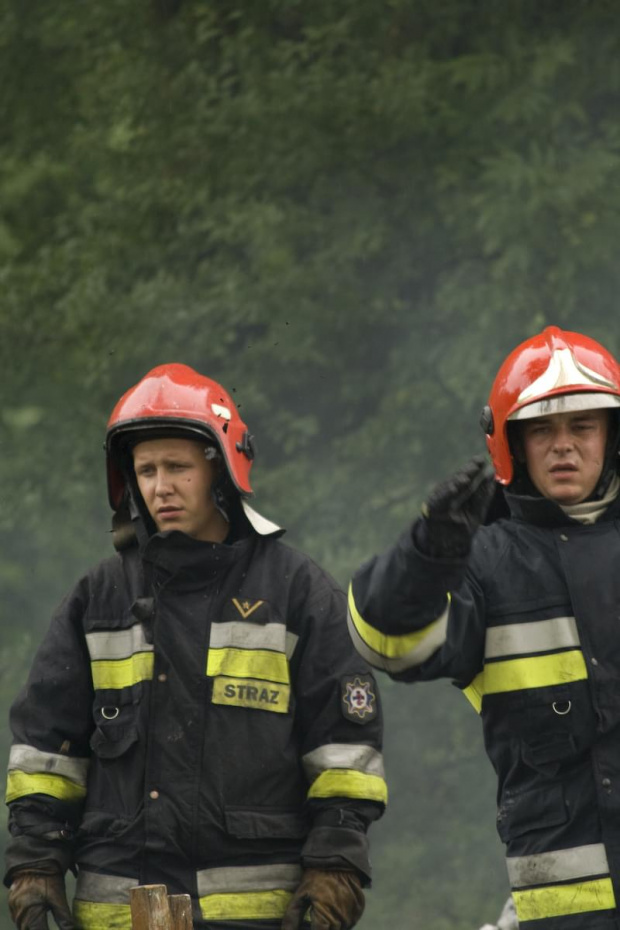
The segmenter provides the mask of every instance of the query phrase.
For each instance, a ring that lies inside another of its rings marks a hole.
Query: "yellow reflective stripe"
[[[15,770],[8,773],[7,778],[6,801],[8,803],[22,797],[33,794],[44,794],[61,800],[74,801],[84,798],[86,794],[86,786],[79,785],[64,776],[51,774],[29,773]]]
[[[95,689],[118,689],[131,686],[141,681],[153,679],[154,655],[151,651],[145,653],[137,653],[125,659],[119,660],[98,660],[91,663],[93,681]]]
[[[352,584],[350,584],[348,600],[350,613],[356,630],[365,643],[381,656],[388,658],[402,658],[418,646],[425,638],[429,636],[432,632],[444,618],[444,614],[439,618],[421,630],[410,633],[397,635],[390,635],[382,633],[365,621],[359,613],[355,604]],[[450,594],[447,594],[448,602],[450,601]]]
[[[550,886],[524,891],[513,891],[513,897],[519,921],[534,920],[616,908],[612,883],[610,877],[597,880],[563,885]]]
[[[290,685],[276,684],[257,679],[240,679],[221,676],[215,678],[213,686],[212,703],[216,704],[234,706],[256,709],[279,713],[287,713],[290,700]]]
[[[270,890],[272,891],[241,893],[221,893],[200,897],[199,902],[202,916],[204,920],[249,920],[268,919],[277,920],[282,918],[292,897],[292,893],[284,890]]]
[[[481,689],[483,678],[483,673],[480,673],[468,687],[463,690],[463,694],[471,704],[477,713],[481,713],[483,693]]]
[[[366,774],[361,772],[349,769],[329,769],[322,772],[312,784],[308,792],[308,798],[343,797],[373,800],[387,804],[388,795],[386,781],[379,776]]]
[[[579,680],[587,679],[587,671],[583,654],[579,649],[566,652],[501,661],[486,664],[484,669],[474,680],[466,691],[483,695],[551,686]]]
[[[288,663],[286,657],[283,653],[258,650],[231,648],[209,649],[206,675],[214,677],[222,675],[238,678],[251,678],[288,684],[290,681]]]
[[[131,910],[129,905],[96,903],[79,900],[74,900],[73,909],[74,915],[80,930],[132,930]]]

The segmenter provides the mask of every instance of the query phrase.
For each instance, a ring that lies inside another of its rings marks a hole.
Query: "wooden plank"
[[[193,930],[192,905],[190,896],[186,894],[180,894],[178,895],[170,895],[168,899],[171,913],[173,930]]]
[[[173,930],[172,921],[166,886],[162,885],[145,885],[132,888],[130,894],[130,901],[132,921],[132,930]]]

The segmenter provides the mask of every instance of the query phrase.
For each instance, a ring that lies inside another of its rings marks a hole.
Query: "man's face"
[[[205,446],[199,442],[182,438],[165,438],[146,441],[136,445],[133,450],[133,462],[139,490],[158,531],[179,530],[197,539],[204,541],[220,542],[227,536],[228,524],[215,506],[210,493],[216,474],[216,465],[205,458]]]
[[[559,413],[522,421],[521,436],[522,450],[528,472],[533,484],[543,496],[558,503],[567,505],[579,503],[587,499],[595,489],[603,468],[608,431],[609,415],[606,409]]]

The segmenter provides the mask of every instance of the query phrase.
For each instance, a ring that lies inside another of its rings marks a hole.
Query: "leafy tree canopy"
[[[102,446],[106,417],[119,395],[157,363],[182,360],[227,385],[259,440],[255,476],[260,508],[289,527],[291,537],[344,582],[359,562],[391,540],[412,518],[431,483],[483,446],[476,419],[500,361],[517,343],[550,322],[588,333],[619,352],[616,306],[620,272],[615,236],[620,204],[620,62],[616,4],[602,0],[386,0],[201,2],[196,0],[76,5],[65,0],[39,0],[35,14],[23,1],[5,0],[0,9],[0,345],[4,386],[0,420],[3,547],[0,562],[5,620],[3,706],[17,688],[54,602],[89,562],[109,552]],[[492,776],[482,756],[476,719],[445,683],[420,690],[386,683],[388,761],[394,807],[375,832],[376,887],[362,926],[423,926],[429,930],[468,930],[495,916],[506,890],[500,847],[493,833]]]

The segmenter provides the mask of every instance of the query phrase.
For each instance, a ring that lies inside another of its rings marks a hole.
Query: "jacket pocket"
[[[138,730],[137,721],[141,691],[139,687],[114,691],[98,692],[96,696],[93,711],[96,727],[90,739],[90,745],[94,753],[102,759],[110,759],[120,757],[138,740]]]
[[[85,836],[104,837],[112,836],[116,837],[121,835],[129,830],[131,826],[131,821],[120,819],[103,812],[91,811],[85,813],[79,826],[79,833]]]
[[[548,776],[556,775],[563,762],[574,758],[590,747],[596,735],[597,723],[587,683],[583,681],[541,689],[533,689],[521,705],[519,733],[521,738],[521,757],[528,766]]]
[[[309,828],[307,821],[298,812],[278,809],[262,808],[254,809],[234,807],[226,807],[225,812],[226,831],[233,837],[247,839],[257,839],[272,838],[276,839],[297,838],[302,838],[307,835]]]
[[[574,722],[574,713],[573,706],[575,694],[570,685],[556,685],[509,693],[496,701],[498,712],[504,714],[511,730],[517,734],[538,733],[543,729],[550,730],[558,729],[567,730],[572,729]]]
[[[504,843],[524,834],[537,830],[543,830],[566,823],[568,819],[568,812],[564,799],[563,787],[559,784],[553,784],[518,793],[505,792],[497,814],[497,829],[500,837]]]
[[[578,754],[577,745],[575,739],[569,732],[552,732],[539,734],[521,742],[521,757],[525,764],[544,775],[552,777],[558,772],[563,762],[574,757]]]

